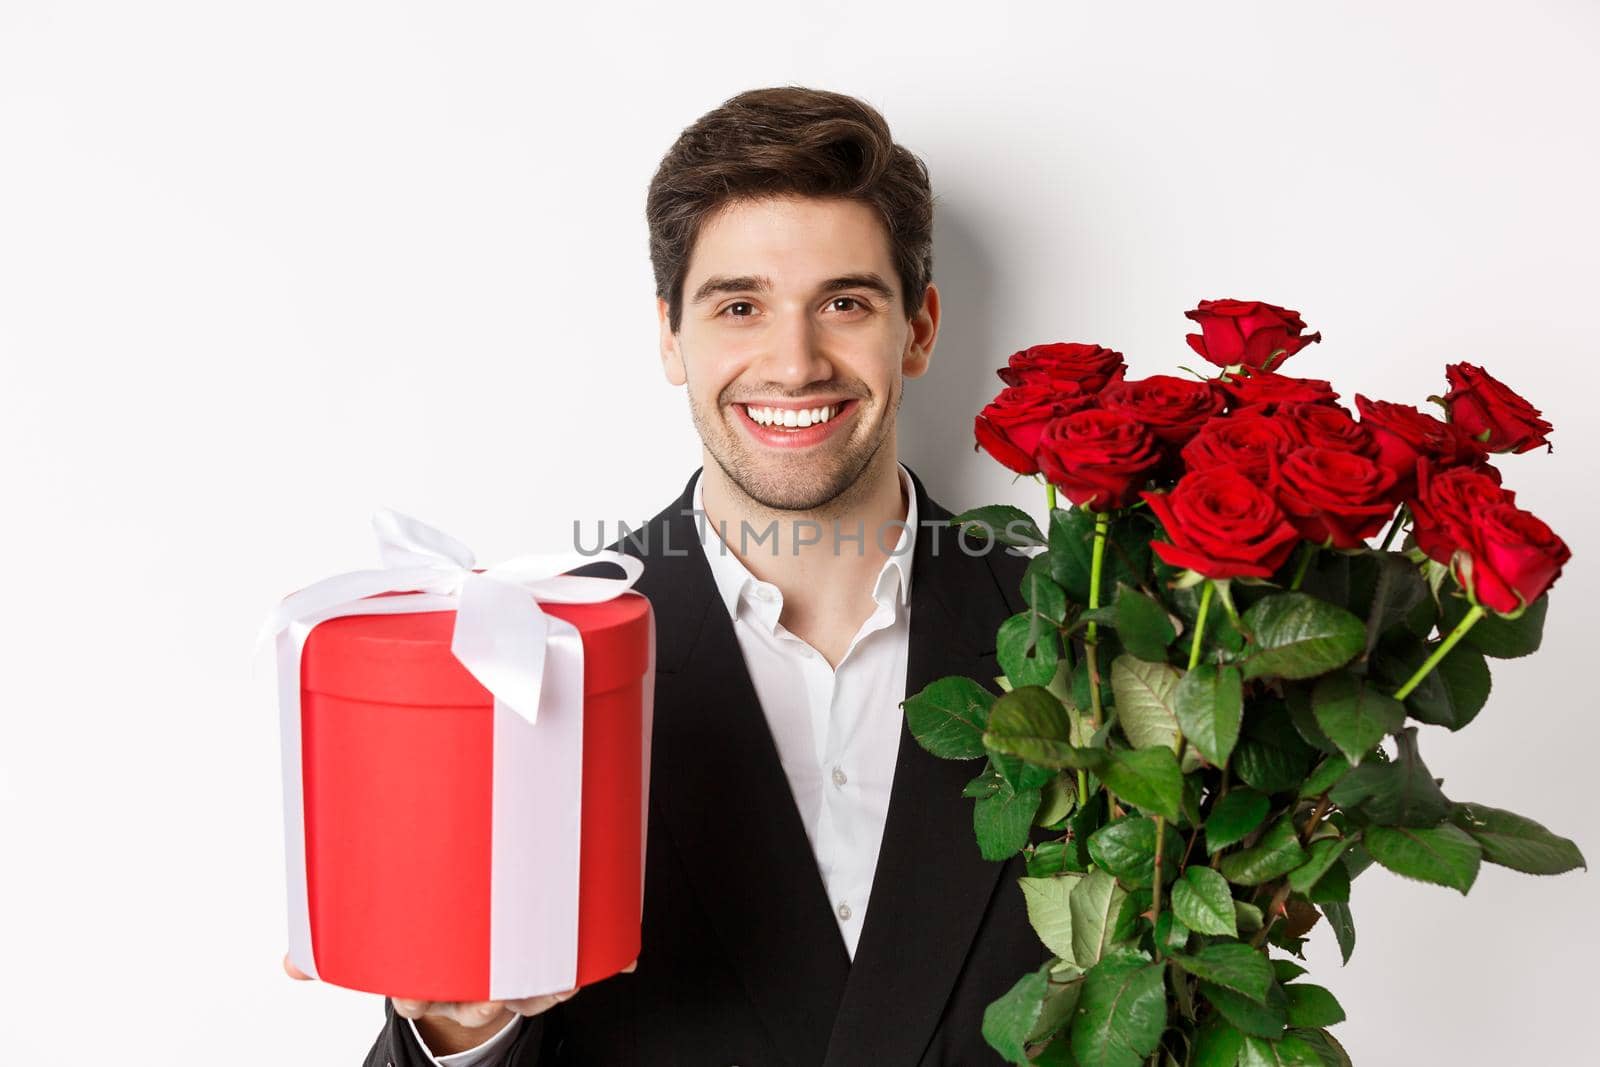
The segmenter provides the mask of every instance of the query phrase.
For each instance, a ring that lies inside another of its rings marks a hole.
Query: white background
[[[1424,753],[1452,796],[1519,810],[1575,837],[1596,860],[1594,639],[1599,581],[1596,408],[1600,15],[1591,3],[1095,4],[733,4],[65,3],[0,3],[0,460],[6,591],[0,789],[6,1063],[192,1063],[359,1063],[382,1019],[379,998],[285,978],[277,722],[249,688],[250,639],[267,608],[292,587],[371,562],[370,511],[389,504],[475,544],[482,560],[566,546],[572,515],[639,520],[671,500],[700,458],[684,400],[660,375],[642,203],[655,164],[681,128],[740,89],[793,82],[860,94],[929,165],[939,205],[935,269],[947,316],[931,374],[908,389],[901,454],[948,507],[1008,499],[1042,511],[1040,491],[971,452],[971,415],[998,387],[990,369],[1028,343],[1081,339],[1120,348],[1140,376],[1191,363],[1181,312],[1205,297],[1261,298],[1298,308],[1326,338],[1290,366],[1354,392],[1422,403],[1450,361],[1482,362],[1540,405],[1556,425],[1556,452],[1507,459],[1508,483],[1574,547],[1540,656],[1497,666],[1492,703],[1463,736],[1424,727]],[[1311,960],[1352,1016],[1338,1031],[1360,1065],[1576,1063],[1592,1032],[1595,875],[1539,880],[1486,866],[1469,898],[1374,871],[1356,885],[1357,950],[1347,969],[1321,930]]]

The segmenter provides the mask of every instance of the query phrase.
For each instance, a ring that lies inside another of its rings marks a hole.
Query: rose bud
[[[1208,578],[1270,577],[1284,562],[1300,538],[1271,495],[1231,467],[1222,466],[1186,474],[1170,492],[1143,492],[1171,542],[1151,541],[1152,550],[1167,564],[1192,570]]]
[[[1343,549],[1364,548],[1366,539],[1380,532],[1395,511],[1397,501],[1393,494],[1395,474],[1368,458],[1352,452],[1327,448],[1303,447],[1292,452],[1277,468],[1270,487],[1288,520],[1305,539],[1322,546]]]
[[[1523,453],[1544,445],[1549,452],[1554,450],[1547,438],[1554,428],[1533,405],[1481,368],[1468,363],[1457,363],[1446,367],[1446,375],[1451,388],[1442,399],[1448,413],[1449,422],[1470,438],[1481,443],[1487,451],[1499,453]]]
[[[1085,392],[1095,393],[1125,373],[1124,359],[1121,353],[1093,344],[1069,343],[1054,343],[1034,346],[1009,356],[1008,365],[995,372],[1006,385],[1015,386],[1031,381],[1073,382]]]
[[[1090,408],[1054,420],[1046,429],[1035,453],[1041,471],[1074,504],[1093,511],[1108,511],[1126,506],[1133,501],[1164,458],[1158,441],[1140,422],[1121,412]]]
[[[1196,309],[1186,312],[1185,316],[1199,324],[1202,334],[1188,334],[1186,340],[1194,351],[1212,363],[1224,367],[1241,364],[1252,368],[1270,369],[1296,353],[1308,344],[1321,341],[1320,333],[1301,336],[1306,326],[1297,312],[1263,302],[1226,299],[1201,301]]]
[[[1039,469],[1033,455],[1044,429],[1051,421],[1093,403],[1094,397],[1072,382],[1038,382],[1005,388],[976,416],[974,430],[977,444],[1003,465],[1019,474],[1032,475]]]

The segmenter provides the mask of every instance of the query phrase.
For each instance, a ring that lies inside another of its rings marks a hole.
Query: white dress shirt
[[[904,699],[909,635],[910,572],[918,522],[915,491],[908,470],[898,464],[901,484],[908,502],[903,530],[873,584],[874,610],[857,631],[836,667],[779,622],[783,602],[780,588],[756,578],[735,553],[740,531],[704,513],[701,477],[697,477],[692,495],[701,542],[724,609],[728,612],[751,679],[803,823],[846,950],[853,960],[869,900],[886,819],[901,729],[900,702]],[[500,1067],[519,1016],[485,1043],[466,1052],[429,1059],[442,1067]],[[843,539],[857,531],[841,529],[840,551],[874,551],[879,543],[876,531],[866,530],[862,542]],[[750,552],[771,551],[770,542],[754,544],[755,529],[747,545]]]

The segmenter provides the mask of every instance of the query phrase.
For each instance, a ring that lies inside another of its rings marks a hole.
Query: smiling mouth
[[[756,405],[740,404],[751,421],[765,428],[781,430],[803,429],[828,422],[840,414],[849,401],[815,407],[795,409]]]

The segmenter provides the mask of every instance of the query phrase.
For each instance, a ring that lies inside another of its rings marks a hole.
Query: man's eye
[[[864,310],[866,306],[859,299],[850,296],[836,297],[830,303],[836,305],[840,303],[845,303],[854,306],[841,309],[847,311],[852,311],[860,309]]]
[[[736,308],[744,308],[753,310],[753,306],[748,302],[739,301],[731,304],[724,308],[721,314],[725,316]],[[743,317],[750,317],[749,313],[739,313],[731,316],[736,318]]]

